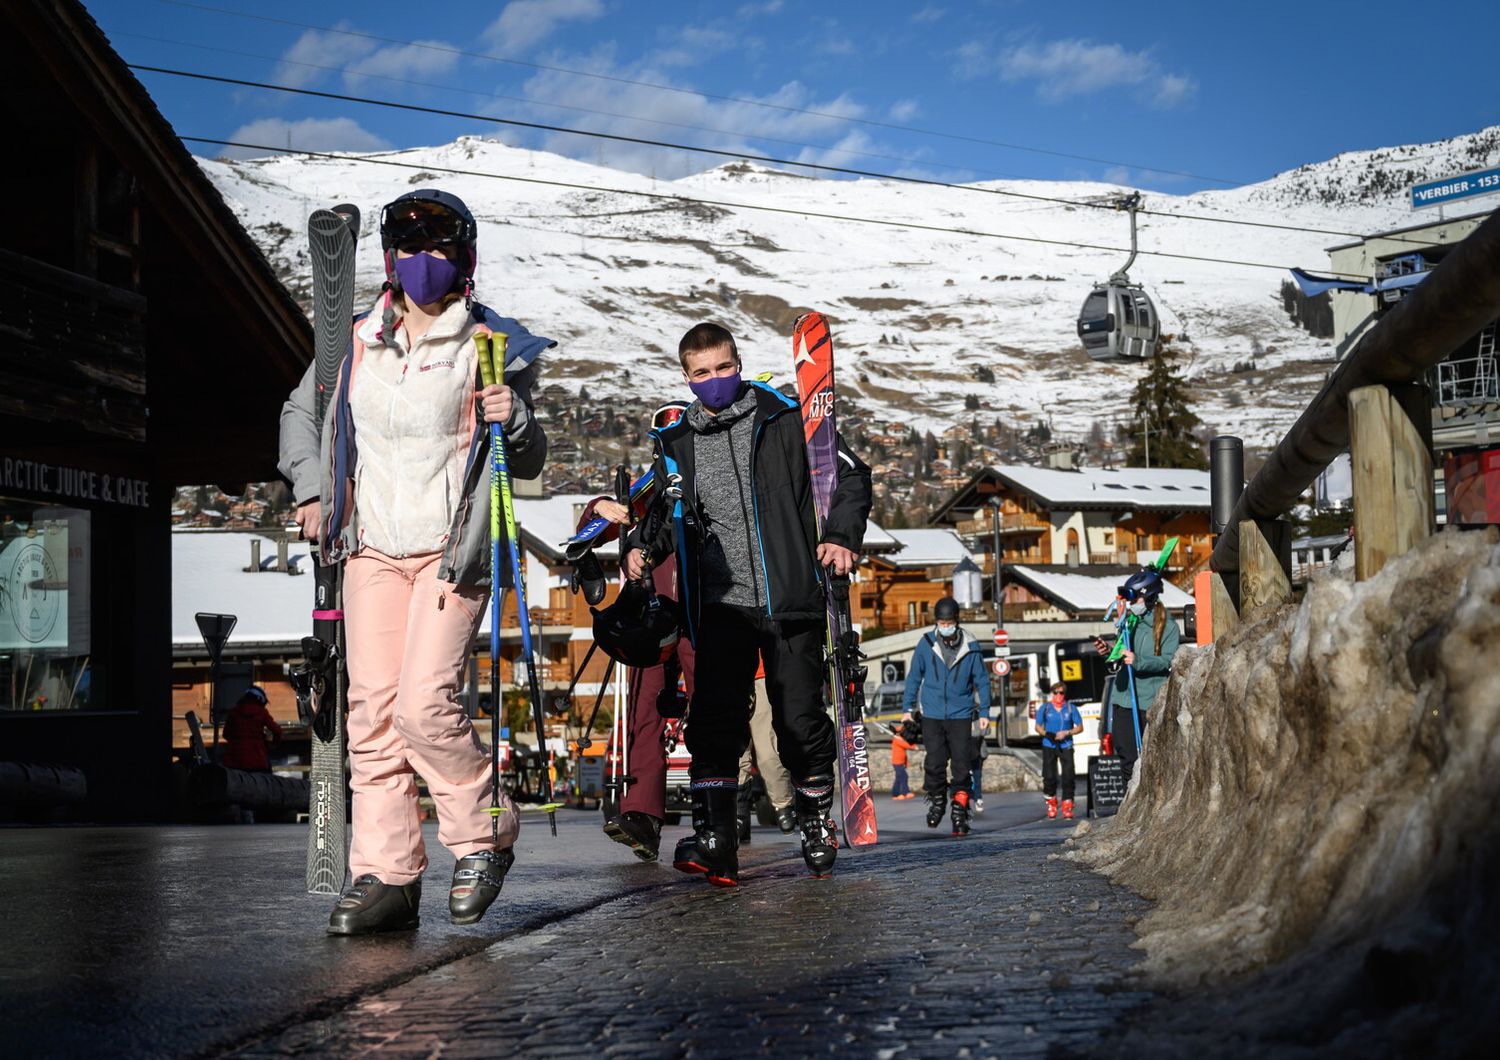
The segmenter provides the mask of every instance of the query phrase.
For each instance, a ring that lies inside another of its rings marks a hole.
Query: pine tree
[[[1202,423],[1189,406],[1190,394],[1186,381],[1176,370],[1176,352],[1164,341],[1152,359],[1148,373],[1138,382],[1132,395],[1136,428],[1127,458],[1128,466],[1146,466],[1146,431],[1150,432],[1150,463],[1151,467],[1205,469],[1208,465],[1202,446],[1194,432]]]

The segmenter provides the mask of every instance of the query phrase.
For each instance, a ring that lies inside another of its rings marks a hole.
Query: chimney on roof
[[[1074,466],[1072,449],[1058,448],[1045,454],[1045,466],[1050,469],[1067,470],[1072,470]]]
[[[260,568],[261,554],[261,541],[259,535],[252,535],[250,539],[250,564],[245,570],[249,572],[258,572]]]
[[[279,572],[286,573],[288,570],[288,541],[286,532],[284,530],[279,536],[277,540],[277,563],[275,569]]]

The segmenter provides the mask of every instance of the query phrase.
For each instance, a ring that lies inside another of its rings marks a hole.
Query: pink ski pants
[[[496,847],[488,808],[491,801],[491,762],[458,698],[470,645],[488,600],[487,591],[461,588],[437,578],[440,552],[395,559],[366,547],[346,561],[343,588],[349,676],[348,744],[353,798],[353,827],[349,864],[352,875],[373,874],[386,884],[401,885],[419,879],[428,864],[419,822],[417,776],[424,778],[437,809],[440,841],[458,858]],[[515,806],[502,791],[498,849],[511,847],[520,829]]]

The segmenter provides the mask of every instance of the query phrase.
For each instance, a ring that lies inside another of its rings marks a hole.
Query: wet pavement
[[[454,928],[445,915],[450,861],[432,836],[421,930],[383,938],[331,938],[321,933],[332,899],[301,894],[304,829],[286,826],[12,831],[1,833],[0,900],[11,913],[0,958],[4,1040],[24,1055],[74,1055],[86,1051],[131,1055],[352,1053],[376,1050],[401,1055],[579,1054],[724,1055],[735,1053],[896,1055],[1041,1055],[1050,1051],[1083,1052],[1147,997],[1130,983],[1132,923],[1145,904],[1106,881],[1052,858],[1066,826],[1036,821],[1041,800],[1034,794],[991,795],[973,836],[958,841],[922,826],[923,803],[880,801],[882,842],[872,850],[843,852],[832,880],[808,878],[792,838],[761,827],[743,853],[741,889],[722,892],[660,866],[642,864],[600,834],[598,814],[564,810],[555,841],[540,818],[528,818],[504,896],[476,928]],[[685,830],[667,829],[665,849]]]

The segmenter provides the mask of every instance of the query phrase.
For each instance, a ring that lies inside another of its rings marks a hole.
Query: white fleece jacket
[[[358,334],[366,348],[350,396],[358,453],[354,489],[361,544],[398,558],[432,552],[443,548],[462,489],[463,471],[475,421],[474,381],[476,373],[475,325],[462,300],[456,300],[433,322],[430,330],[411,347],[398,319],[390,343],[381,339],[379,306],[363,323]],[[520,430],[526,410],[519,404],[506,433]]]

